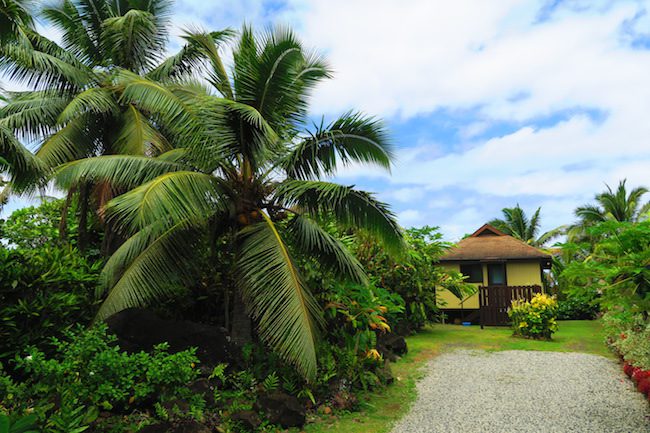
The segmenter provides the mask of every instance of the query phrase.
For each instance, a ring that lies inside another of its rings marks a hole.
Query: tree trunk
[[[240,293],[235,293],[232,299],[233,303],[232,326],[230,334],[233,342],[242,346],[252,342],[252,321],[247,311],[247,309]]]
[[[88,234],[87,219],[89,207],[89,203],[90,197],[89,198],[90,186],[88,183],[83,183],[80,189],[79,198],[79,209],[80,213],[79,217],[78,240],[78,248],[82,253],[86,250],[88,242]]]

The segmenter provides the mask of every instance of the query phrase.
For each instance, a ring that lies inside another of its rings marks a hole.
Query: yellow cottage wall
[[[506,262],[506,270],[507,284],[510,286],[542,285],[540,266],[539,262]],[[437,288],[437,297],[439,302],[439,306],[444,309],[461,309],[460,301],[454,295],[442,288]],[[479,309],[479,297],[477,293],[466,299],[463,305],[463,309]],[[445,263],[440,265],[446,270],[460,272],[460,264],[451,264]],[[477,286],[481,285],[488,286],[487,275],[487,264],[483,264],[483,284],[477,283],[472,283]]]

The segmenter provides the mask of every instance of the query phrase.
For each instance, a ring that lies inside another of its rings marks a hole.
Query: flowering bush
[[[544,294],[537,294],[529,301],[521,300],[514,300],[508,314],[511,320],[514,334],[529,338],[542,339],[550,339],[552,334],[558,330],[557,320],[558,306],[555,298]]]

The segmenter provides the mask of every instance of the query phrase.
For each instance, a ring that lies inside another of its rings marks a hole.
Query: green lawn
[[[393,365],[393,372],[396,378],[395,383],[382,391],[366,396],[362,404],[363,410],[359,412],[321,418],[316,422],[306,425],[302,431],[309,433],[335,432],[346,433],[384,433],[389,431],[394,421],[398,419],[406,412],[416,396],[415,384],[421,374],[421,367],[433,356],[454,349],[480,349],[492,351],[513,350],[569,351],[591,353],[608,357],[613,357],[605,345],[602,327],[598,321],[562,321],[558,332],[551,341],[536,341],[512,337],[509,328],[488,328],[481,330],[479,326],[466,327],[451,325],[435,325],[408,339],[409,354]]]

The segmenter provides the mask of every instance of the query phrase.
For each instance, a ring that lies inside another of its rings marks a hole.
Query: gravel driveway
[[[479,351],[456,351],[433,358],[426,368],[426,375],[418,384],[418,397],[410,411],[393,429],[392,433],[469,432],[491,433],[540,432],[650,432],[650,412],[647,401],[634,388],[617,363],[601,356],[575,353],[520,351],[489,352]]]

